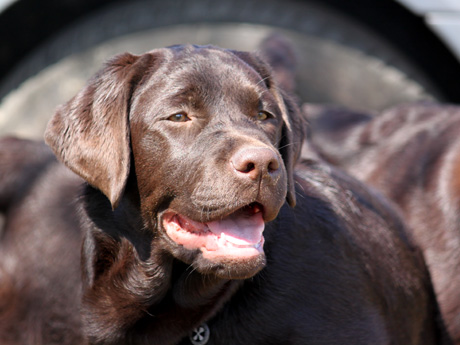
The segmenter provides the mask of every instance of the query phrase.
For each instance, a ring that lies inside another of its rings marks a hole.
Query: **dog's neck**
[[[82,252],[82,264],[84,280],[82,309],[84,326],[91,342],[108,344],[129,341],[142,344],[142,339],[154,339],[156,344],[169,344],[173,338],[177,341],[189,334],[194,328],[217,312],[236,290],[241,282],[225,280],[212,275],[203,275],[175,259],[160,246],[154,244],[159,240],[150,232],[142,229],[142,221],[135,205],[125,201],[114,213],[103,195],[93,189],[89,188],[84,198],[91,198],[91,210],[83,210],[87,231]],[[130,219],[128,223],[122,219]],[[131,216],[124,217],[127,213]]]

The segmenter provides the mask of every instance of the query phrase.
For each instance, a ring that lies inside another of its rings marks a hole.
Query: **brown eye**
[[[259,111],[261,112],[258,112],[257,116],[257,120],[261,121],[265,121],[266,120],[270,117],[269,114],[263,111]]]
[[[177,113],[179,114],[170,115],[172,116],[168,117],[168,120],[174,122],[185,122],[190,120],[190,118],[184,113]]]

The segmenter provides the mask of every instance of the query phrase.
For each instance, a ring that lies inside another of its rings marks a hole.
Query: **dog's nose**
[[[246,176],[254,180],[267,176],[273,177],[280,171],[280,164],[278,156],[274,151],[268,148],[260,147],[253,147],[251,148],[244,148],[236,152],[231,159],[231,163],[236,172],[242,176]]]

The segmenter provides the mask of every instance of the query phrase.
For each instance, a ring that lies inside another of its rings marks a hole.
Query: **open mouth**
[[[263,253],[263,246],[264,240],[263,233],[265,224],[263,217],[263,206],[257,203],[252,203],[239,209],[222,219],[212,221],[204,223],[194,221],[185,216],[170,210],[164,213],[162,219],[162,223],[165,230],[170,239],[187,249],[193,250],[200,249],[204,257],[213,260],[221,258],[228,259],[248,258]]]

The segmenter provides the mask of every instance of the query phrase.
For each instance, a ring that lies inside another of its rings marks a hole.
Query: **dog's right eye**
[[[190,120],[190,118],[184,113],[178,113],[173,115],[172,115],[168,117],[168,120],[174,122],[185,122]]]

